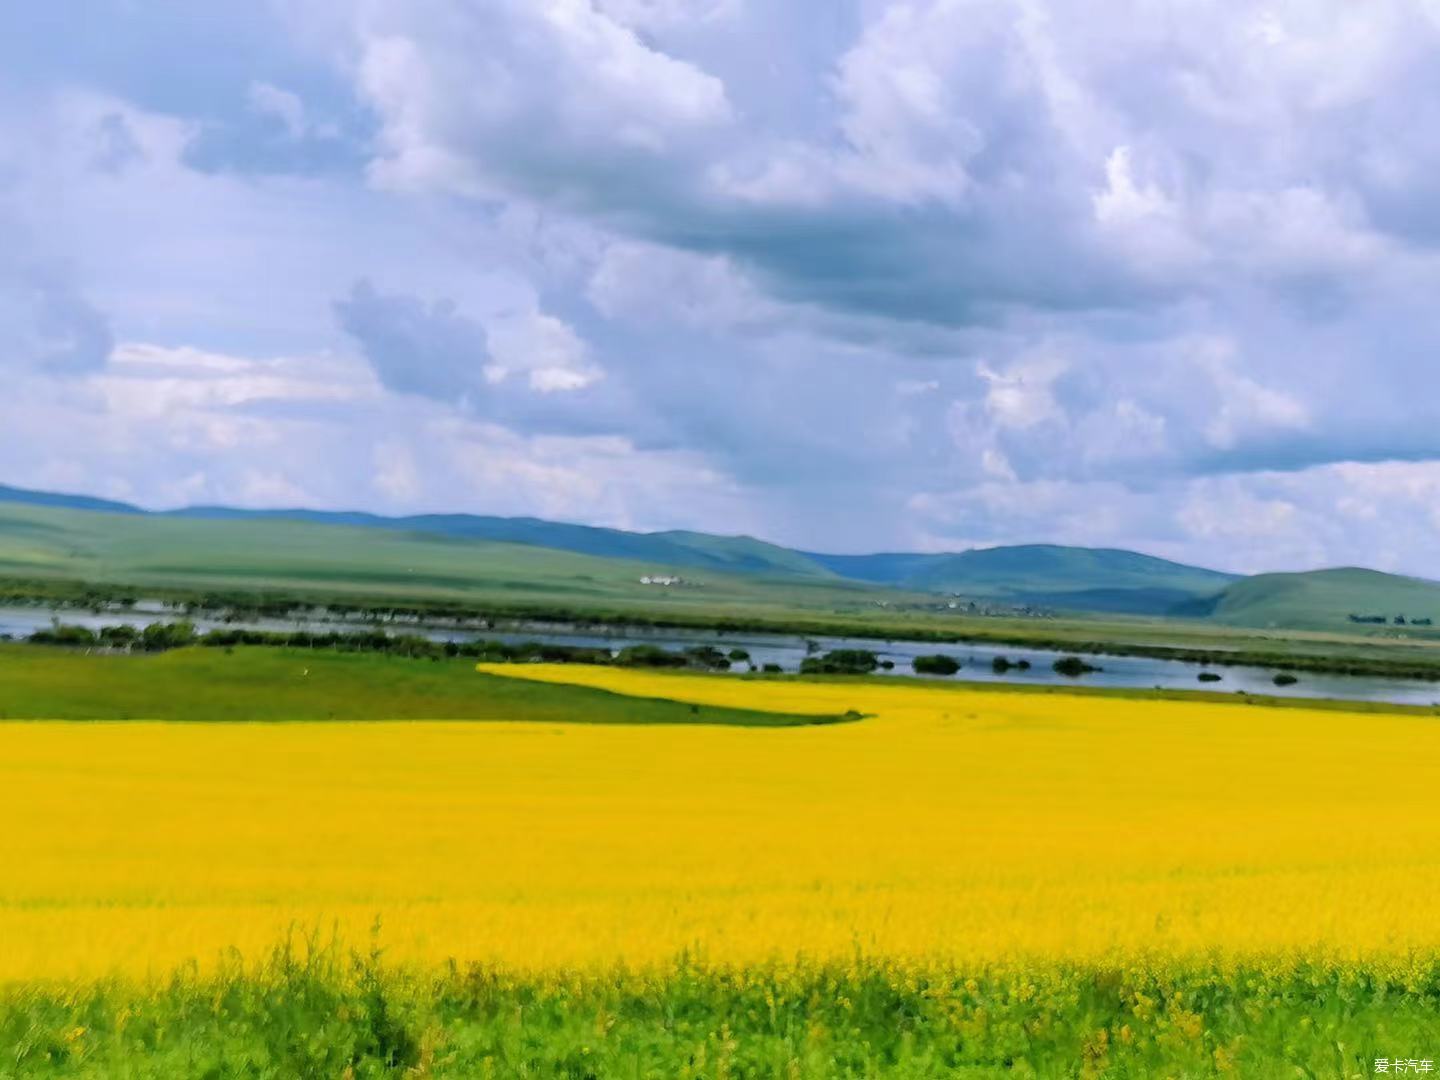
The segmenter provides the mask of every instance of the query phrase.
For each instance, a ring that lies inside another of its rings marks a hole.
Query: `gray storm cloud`
[[[102,361],[119,341],[235,358],[321,356],[379,384],[389,448],[421,445],[438,424],[524,456],[536,507],[593,506],[544,440],[577,439],[632,480],[694,462],[695,492],[667,498],[665,521],[724,528],[712,507],[748,505],[750,528],[817,548],[1068,539],[1146,547],[1196,559],[1235,529],[1222,512],[1227,498],[1267,530],[1254,547],[1297,562],[1359,560],[1373,519],[1352,514],[1357,485],[1376,489],[1374,537],[1391,521],[1395,563],[1428,564],[1413,498],[1440,469],[1440,322],[1431,300],[1440,284],[1440,127],[1424,121],[1440,96],[1440,29],[1433,7],[1415,0],[1252,7],[1126,0],[1106,7],[972,0],[765,5],[737,0],[317,3],[284,11],[220,4],[206,20],[162,19],[113,1],[70,38],[41,9],[0,13],[0,121],[16,136],[0,149],[0,197],[34,245],[31,264],[68,270],[41,282],[3,268],[4,361],[60,414],[86,383],[117,411]],[[338,474],[344,502],[491,498],[423,477],[451,475],[432,452],[414,483],[375,485],[368,468]],[[184,470],[197,441],[185,429],[124,482],[138,492]],[[287,405],[284,423],[343,424],[347,403]],[[195,63],[195,40],[228,49],[231,67]],[[205,417],[206,446],[221,454],[230,417]],[[609,514],[635,524],[649,513],[639,494]]]

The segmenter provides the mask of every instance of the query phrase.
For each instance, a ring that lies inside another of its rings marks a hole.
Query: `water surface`
[[[865,649],[894,664],[893,670],[878,673],[913,676],[912,662],[916,656],[940,653],[954,657],[963,666],[955,676],[918,676],[923,678],[982,683],[999,682],[1038,685],[1073,685],[1135,689],[1197,689],[1302,698],[1322,698],[1440,706],[1440,681],[1301,673],[1295,686],[1275,686],[1276,669],[1250,666],[1204,666],[1184,661],[1130,656],[1093,656],[1086,659],[1101,670],[1072,679],[1055,673],[1052,664],[1065,653],[1043,649],[835,637],[803,638],[795,635],[622,627],[580,629],[538,625],[489,630],[448,623],[426,624],[378,622],[317,617],[232,621],[196,616],[192,620],[200,631],[224,627],[279,631],[307,630],[348,632],[380,629],[417,634],[439,641],[491,640],[512,643],[536,641],[552,644],[618,649],[644,643],[673,649],[708,643],[725,651],[745,649],[755,667],[776,663],[789,673],[797,670],[804,657],[842,648]],[[174,621],[184,616],[157,606],[142,604],[131,610],[100,613],[32,607],[0,609],[0,635],[19,639],[50,625],[53,619],[94,629],[107,625],[126,624],[141,627],[155,621]],[[1028,671],[1013,667],[1002,674],[992,669],[996,656],[1030,663]],[[1220,682],[1199,682],[1198,673],[1208,670],[1221,676]],[[742,661],[732,669],[743,673],[751,667]]]

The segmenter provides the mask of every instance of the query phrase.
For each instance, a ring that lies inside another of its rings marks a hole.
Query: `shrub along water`
[[[960,661],[942,654],[937,654],[932,657],[917,657],[910,663],[917,675],[951,675],[960,670]]]
[[[679,609],[661,612],[650,609],[593,607],[589,605],[500,602],[469,603],[436,598],[425,600],[308,590],[200,590],[146,585],[143,597],[184,615],[205,614],[228,620],[332,617],[352,620],[458,622],[484,630],[515,622],[576,626],[703,630],[717,633],[762,632],[812,637],[837,635],[878,640],[902,639],[947,644],[1001,645],[1091,655],[1137,656],[1223,666],[1269,667],[1275,670],[1440,681],[1440,661],[1429,657],[1363,655],[1354,643],[1339,643],[1323,652],[1302,653],[1283,647],[1262,646],[1251,636],[1238,645],[1177,645],[1136,638],[1132,629],[1093,624],[1093,630],[1066,632],[1041,620],[1027,627],[992,625],[986,619],[927,621],[802,610],[721,614]],[[143,598],[137,586],[78,581],[0,578],[0,604],[35,604],[95,612],[129,610]]]
[[[674,651],[651,645],[634,645],[615,653],[605,648],[536,642],[511,643],[489,640],[444,643],[416,634],[393,634],[380,630],[343,632],[289,631],[219,628],[200,634],[190,621],[152,623],[141,630],[127,624],[94,628],[58,623],[34,633],[27,639],[31,644],[118,651],[160,652],[193,645],[210,648],[263,647],[365,652],[433,659],[464,657],[492,663],[581,663],[637,667],[727,670],[732,660],[714,646],[700,645]]]
[[[879,659],[875,653],[867,650],[853,649],[840,649],[830,651],[819,657],[808,657],[801,662],[800,669],[801,674],[844,674],[857,675],[873,673],[880,664]]]
[[[49,628],[36,631],[27,640],[34,644],[89,648],[96,647],[125,650],[138,649],[149,652],[157,652],[194,644],[199,640],[194,624],[184,620],[173,622],[158,622],[150,624],[142,630],[129,625],[104,626],[96,631],[84,626],[63,624],[57,621]]]
[[[953,657],[941,654],[916,657],[912,662],[913,670],[918,674],[929,674],[947,676],[956,674],[961,669],[961,664]]]
[[[1069,677],[1077,677],[1102,670],[1101,668],[1091,665],[1078,656],[1062,656],[1051,665],[1056,673]]]

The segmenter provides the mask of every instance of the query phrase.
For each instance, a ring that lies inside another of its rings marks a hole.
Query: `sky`
[[[946,550],[1026,541],[1118,546],[1240,572],[1352,564],[1440,576],[1440,1],[1226,3],[1191,0],[556,0],[14,0],[0,19],[0,483],[115,497],[156,508],[193,504],[528,515],[629,528],[745,533],[818,551]]]

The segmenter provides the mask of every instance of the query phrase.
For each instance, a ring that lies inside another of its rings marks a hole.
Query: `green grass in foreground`
[[[1440,1021],[1440,961],[1412,964],[1397,973],[1300,961],[1262,966],[1016,966],[973,971],[901,967],[861,959],[847,965],[716,971],[678,961],[669,971],[530,977],[479,969],[422,973],[387,970],[375,956],[344,957],[323,948],[315,957],[280,949],[268,963],[247,971],[237,963],[215,975],[183,973],[151,986],[114,981],[82,987],[13,986],[0,989],[0,1077],[373,1078],[385,1077],[702,1078],[1209,1077],[1366,1077],[1378,1058],[1433,1058]]]
[[[777,727],[829,722],[839,718],[726,708],[618,695],[606,691],[478,674],[471,660],[429,661],[375,654],[264,648],[210,649],[188,648],[160,654],[106,655],[29,645],[0,646],[0,719],[232,721],[377,720],[457,720],[650,724],[693,723]]]

